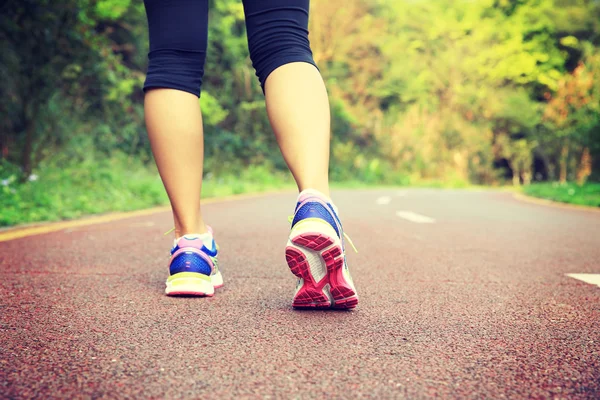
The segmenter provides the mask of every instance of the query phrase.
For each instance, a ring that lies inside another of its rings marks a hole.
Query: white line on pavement
[[[396,214],[399,217],[415,223],[434,223],[435,219],[409,211],[397,211]]]
[[[391,201],[391,197],[389,196],[383,196],[381,197],[380,197],[376,200],[376,204],[381,205],[386,205],[390,203]]]
[[[565,274],[566,276],[583,281],[590,284],[596,285],[600,287],[600,274]]]

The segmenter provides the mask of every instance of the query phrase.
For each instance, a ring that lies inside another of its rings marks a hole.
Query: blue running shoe
[[[223,286],[223,279],[218,267],[217,257],[218,251],[217,246],[213,238],[210,248],[207,248],[199,235],[185,235],[176,241],[174,246],[171,251],[170,268],[170,275],[166,282],[166,288],[165,293],[170,296],[213,296],[215,289]],[[212,229],[208,228],[209,232],[212,237]]]

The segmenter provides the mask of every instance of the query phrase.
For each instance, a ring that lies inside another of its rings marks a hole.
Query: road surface
[[[334,193],[344,225],[360,252],[347,255],[361,301],[355,311],[294,311],[290,306],[295,280],[285,264],[284,249],[296,195],[289,193],[207,204],[203,209],[221,247],[220,261],[226,285],[212,298],[170,298],[163,295],[171,238],[161,234],[171,227],[170,214],[163,212],[0,242],[0,398],[314,398],[591,398],[600,398],[600,287],[565,274],[600,274],[600,213],[525,203],[504,192],[419,189],[338,191]]]

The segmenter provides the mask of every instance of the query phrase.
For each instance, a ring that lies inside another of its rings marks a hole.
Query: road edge
[[[522,193],[513,193],[513,198],[519,201],[525,202],[533,204],[542,205],[551,207],[567,209],[600,213],[600,208],[591,206],[579,205],[567,203],[558,202],[550,200],[526,195]]]
[[[37,224],[21,226],[11,227],[0,230],[0,242],[2,242],[48,233],[59,231],[65,229],[111,222],[141,216],[151,215],[157,213],[171,211],[171,206],[159,206],[146,209],[123,212],[116,212],[87,216],[74,220],[50,222],[44,222]],[[200,201],[202,205],[249,199],[277,194],[290,193],[294,189],[282,189],[280,190],[268,191],[257,193],[251,193],[209,198]]]

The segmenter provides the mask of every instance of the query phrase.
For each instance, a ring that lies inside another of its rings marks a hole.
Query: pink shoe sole
[[[325,308],[348,309],[355,308],[358,303],[358,297],[351,284],[347,282],[343,275],[344,261],[340,245],[334,245],[334,240],[323,233],[307,232],[295,237],[290,241],[296,246],[287,246],[286,251],[286,259],[291,272],[305,281],[302,287],[297,293],[292,304],[294,308]],[[324,262],[327,270],[324,277],[317,283],[310,272],[310,266],[304,254],[296,247],[302,247],[318,253]],[[322,290],[329,284],[329,291],[333,300],[333,304],[327,294]]]

